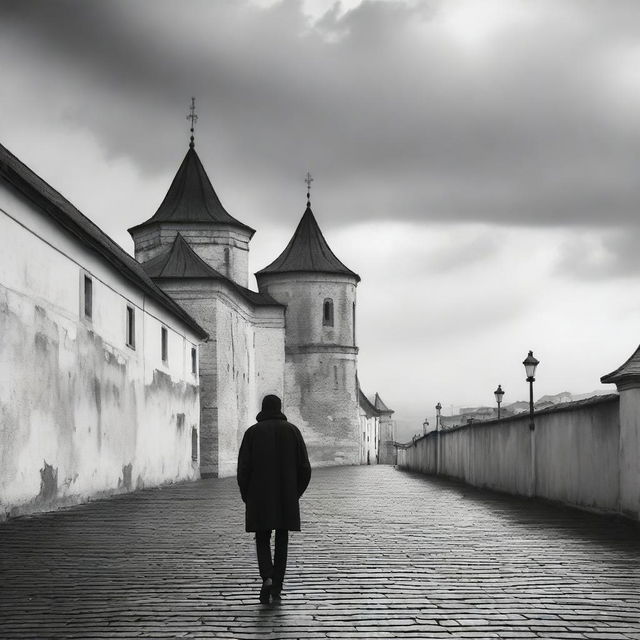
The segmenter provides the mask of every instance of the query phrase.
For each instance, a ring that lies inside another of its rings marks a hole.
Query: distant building
[[[372,403],[359,387],[360,417],[361,439],[360,460],[361,464],[395,464],[396,454],[394,445],[395,439],[395,424],[391,417],[394,411],[388,408],[377,392]]]

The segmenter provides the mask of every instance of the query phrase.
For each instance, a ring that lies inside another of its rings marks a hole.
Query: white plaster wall
[[[200,424],[197,378],[190,373],[191,348],[198,344],[192,331],[164,309],[151,301],[95,254],[86,249],[5,184],[0,185],[0,236],[4,248],[0,254],[0,507],[0,515],[44,509],[94,496],[196,477],[198,465],[191,460],[191,428]],[[81,275],[86,272],[93,278],[93,320],[84,320],[81,308]],[[136,349],[125,346],[126,304],[134,306],[136,313]],[[169,364],[163,366],[160,356],[160,328],[163,323],[169,329]],[[186,416],[178,428],[178,413]]]
[[[535,474],[534,495],[552,500],[586,508],[615,512],[621,511],[637,519],[637,513],[630,509],[625,510],[621,498],[620,422],[622,418],[618,401],[614,399],[576,407],[536,414],[533,436],[535,455]],[[454,430],[441,432],[437,438],[433,433],[417,441],[416,445],[398,449],[398,463],[401,467],[435,474],[437,441],[439,436],[440,444],[438,465],[440,474],[460,479],[471,484],[519,495],[530,495],[532,472],[531,455],[532,434],[528,426],[528,413],[522,416],[481,424],[467,425]],[[632,485],[631,490],[638,496],[637,485]]]

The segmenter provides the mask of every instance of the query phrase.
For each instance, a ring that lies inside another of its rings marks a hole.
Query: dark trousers
[[[262,579],[272,578],[274,585],[277,589],[281,588],[283,584],[287,561],[288,539],[288,530],[284,529],[277,529],[275,535],[274,554],[272,559],[270,539],[272,531],[270,530],[256,532],[255,538],[258,563],[260,575]]]

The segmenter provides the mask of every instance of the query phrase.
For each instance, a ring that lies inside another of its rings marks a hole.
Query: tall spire
[[[310,192],[311,184],[314,180],[310,173],[311,172],[307,172],[305,179],[305,183],[307,184],[307,208],[310,208]]]
[[[190,106],[189,113],[186,117],[186,119],[191,121],[190,132],[191,133],[190,138],[190,142],[189,146],[192,150],[195,146],[194,141],[194,132],[195,124],[198,120],[198,116],[195,112],[195,97],[192,97]]]

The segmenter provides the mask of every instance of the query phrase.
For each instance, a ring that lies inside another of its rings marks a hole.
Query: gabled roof
[[[157,286],[146,273],[140,264],[60,194],[0,144],[0,175],[35,204],[56,223],[81,242],[83,246],[97,254],[127,279],[189,327],[203,340],[209,337],[206,331],[181,307]]]
[[[358,386],[359,400],[359,406],[370,416],[376,416],[380,413],[373,404]]]
[[[156,223],[168,222],[175,223],[214,223],[232,226],[250,232],[251,236],[255,233],[253,229],[235,219],[225,210],[218,197],[194,148],[191,144],[173,180],[165,197],[155,214],[148,220],[129,229],[129,233]]]
[[[142,265],[147,274],[155,280],[179,279],[183,278],[208,279],[221,281],[254,306],[283,306],[268,294],[255,292],[241,286],[216,270],[203,260],[192,248],[179,232],[172,245],[161,253],[146,262]]]
[[[381,398],[377,392],[376,392],[375,396],[374,405],[376,409],[381,413],[386,413],[391,414],[395,412],[388,408]]]
[[[179,232],[169,250],[165,251],[144,263],[143,267],[148,275],[153,278],[223,278],[224,276],[209,265],[197,254]]]
[[[640,345],[629,359],[614,371],[606,375],[601,377],[601,383],[618,383],[634,379],[639,381],[640,377]]]
[[[256,273],[258,275],[274,273],[299,272],[339,273],[353,277],[360,282],[360,277],[343,264],[335,255],[330,248],[320,229],[309,205],[308,205],[290,241],[280,256],[269,265]]]

